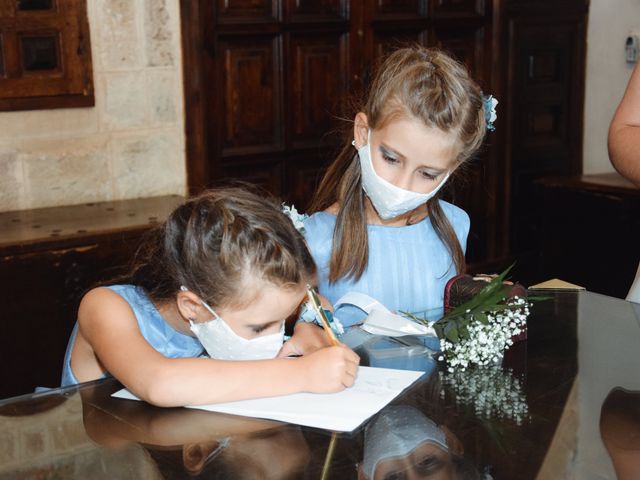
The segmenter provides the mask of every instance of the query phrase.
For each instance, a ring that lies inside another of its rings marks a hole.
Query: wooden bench
[[[179,196],[159,197],[0,213],[0,296],[3,313],[0,317],[0,398],[32,392],[36,386],[59,387],[63,358],[68,338],[75,322],[78,303],[83,293],[94,285],[124,272],[144,233],[161,221],[184,199]]]

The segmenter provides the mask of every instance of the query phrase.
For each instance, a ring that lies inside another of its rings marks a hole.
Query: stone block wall
[[[185,146],[179,11],[179,0],[87,0],[92,50],[96,106],[87,108],[0,112],[0,211],[4,211],[173,194],[186,194]]]

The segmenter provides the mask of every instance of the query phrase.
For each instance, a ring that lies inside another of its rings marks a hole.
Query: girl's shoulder
[[[147,295],[141,287],[135,285],[129,284],[114,284],[103,287],[114,292],[129,302],[131,301],[140,302],[145,302],[149,301]]]
[[[77,319],[82,331],[86,332],[90,330],[97,331],[105,325],[114,328],[126,325],[131,325],[136,323],[136,319],[134,308],[129,301],[112,288],[100,286],[89,290],[82,298],[79,305]]]
[[[330,254],[332,245],[332,239],[336,221],[336,216],[323,211],[314,213],[304,220],[304,235],[308,246],[317,263],[320,257]]]
[[[455,205],[443,200],[439,200],[439,204],[445,215],[454,228],[459,227],[465,227],[468,229],[470,225],[470,218],[466,211],[459,207]]]
[[[81,307],[83,304],[95,308],[126,308],[127,305],[137,319],[140,311],[156,310],[154,306],[142,288],[134,285],[124,284],[116,284],[114,285],[102,286],[94,288],[85,294],[81,302]]]
[[[305,235],[312,233],[315,235],[321,234],[325,232],[330,235],[332,235],[337,216],[326,211],[322,211],[314,213],[307,217],[304,221]]]

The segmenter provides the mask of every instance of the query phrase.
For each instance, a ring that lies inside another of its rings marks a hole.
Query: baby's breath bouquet
[[[437,321],[431,322],[408,313],[402,313],[415,321],[431,325],[435,330],[440,340],[441,350],[439,360],[446,361],[448,371],[463,370],[473,366],[481,367],[499,364],[502,360],[504,353],[513,343],[513,338],[524,331],[530,305],[527,299],[515,296],[508,297],[513,285],[503,282],[513,265],[492,279],[468,301],[452,309]]]

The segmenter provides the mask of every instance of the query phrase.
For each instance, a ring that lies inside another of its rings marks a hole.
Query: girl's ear
[[[176,296],[177,306],[179,311],[181,315],[185,320],[189,319],[193,319],[197,318],[199,313],[201,309],[201,303],[199,297],[190,291],[179,291]]]
[[[355,145],[357,149],[367,144],[368,140],[368,132],[369,128],[366,114],[362,112],[358,112],[356,116],[354,122],[354,135]]]
[[[220,447],[220,442],[216,441],[209,442],[190,444],[185,444],[183,447],[183,456],[184,468],[191,475],[196,475],[202,472],[211,452]]]

